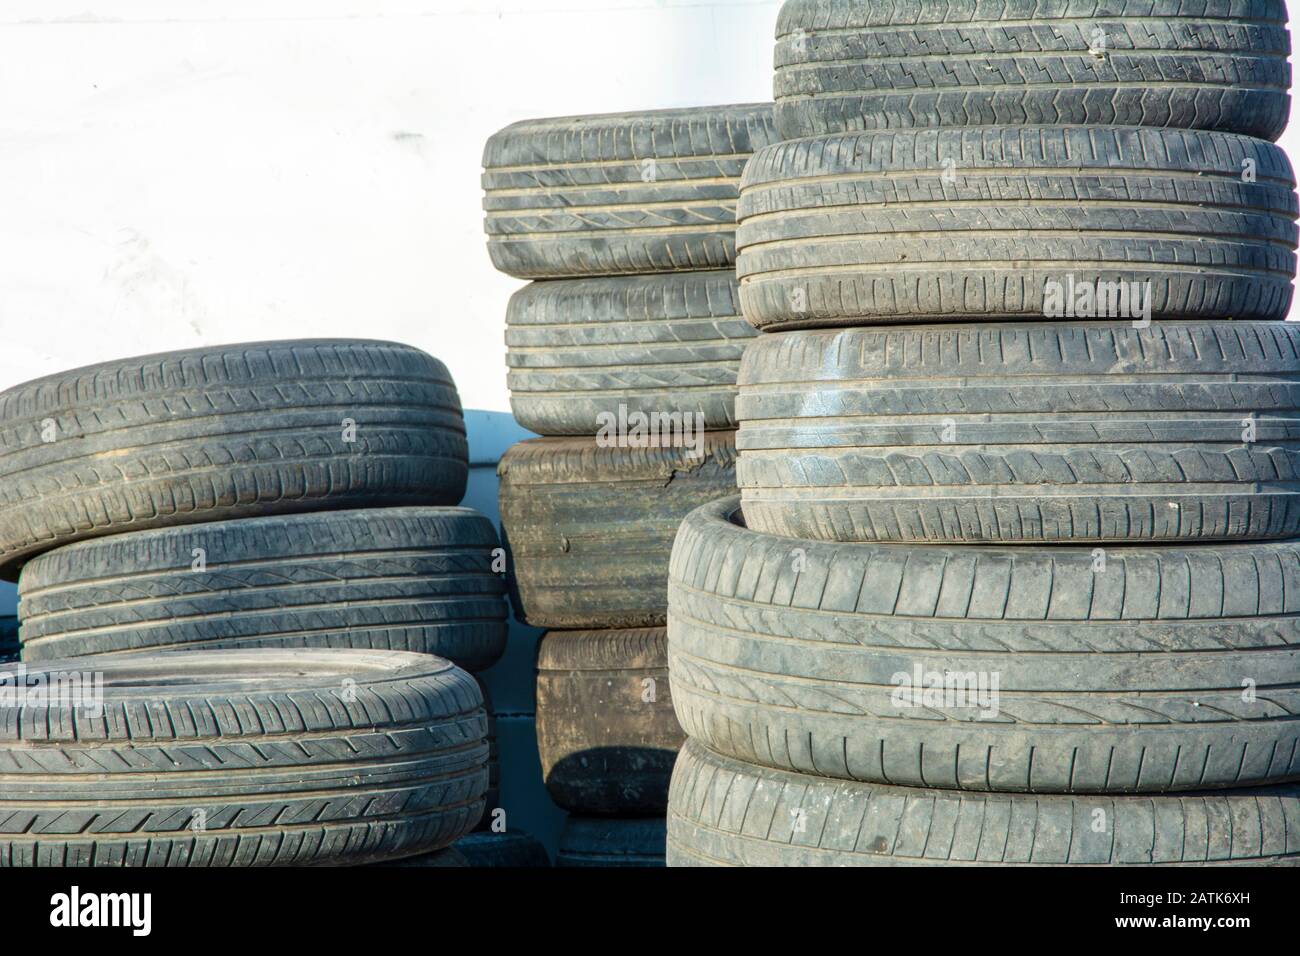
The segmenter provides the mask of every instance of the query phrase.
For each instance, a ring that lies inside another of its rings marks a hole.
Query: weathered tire
[[[702,433],[698,457],[691,457],[691,448],[636,448],[602,447],[592,438],[533,439],[514,445],[499,464],[502,537],[508,552],[509,585],[518,620],[539,627],[559,629],[658,627],[666,622],[668,560],[678,525],[688,512],[735,489],[735,432]]]
[[[757,333],[741,316],[734,271],[712,272],[553,281],[528,284],[512,297],[507,314],[507,359],[513,414],[521,426],[542,435],[596,435],[604,422],[638,414],[696,414],[698,428],[735,429],[736,374],[746,341]]]
[[[105,363],[33,381],[0,393],[0,577],[15,581],[19,564],[37,554],[82,539],[139,530],[263,515],[362,507],[457,504],[463,495],[467,474],[467,451],[461,405],[444,364],[415,348],[394,343],[343,340],[302,340],[202,348]]]
[[[665,863],[666,826],[664,817],[624,819],[590,818],[569,816],[562,832],[555,862],[556,867],[605,867],[638,868],[663,867]]]
[[[525,279],[623,275],[727,268],[735,262],[735,207],[740,173],[753,150],[776,141],[770,103],[528,120],[501,129],[488,140],[483,159],[487,237],[492,263],[502,272]]]
[[[1295,271],[1296,213],[1295,177],[1282,149],[1266,142],[1225,133],[1108,127],[998,127],[870,132],[805,139],[765,148],[746,166],[739,209],[738,265],[743,313],[762,330],[917,321],[1066,318],[1137,319],[1154,318],[1280,320],[1288,314]]]
[[[1289,116],[1290,44],[1283,0],[1248,0],[1230,5],[1184,4],[1181,0],[1011,4],[944,0],[911,0],[882,4],[858,0],[789,0],[781,10],[776,31],[775,126],[783,139],[876,128],[1037,124],[1124,125],[1218,130],[1277,140]]]
[[[487,783],[485,717],[477,688],[471,676],[437,657],[400,652],[296,649],[115,656],[52,662],[29,670],[29,678],[102,674],[102,716],[93,714],[94,695],[77,696],[73,683],[0,713],[0,772],[8,782],[0,791],[0,866],[229,866],[369,863],[435,851],[466,835],[480,817]]]
[[[748,350],[742,367],[737,472],[747,526],[764,533],[821,540],[884,541],[1094,542],[1268,539],[1300,535],[1300,326],[1287,323],[1197,323],[1172,321],[1142,329],[1099,323],[874,328],[765,335]]]
[[[837,781],[752,766],[710,752],[694,740],[682,749],[673,778],[668,818],[667,866],[769,866],[1154,865],[1296,865],[1300,860],[1300,789],[1293,785],[1185,795],[1137,796],[1091,796],[958,793]]]
[[[536,732],[545,786],[556,804],[572,814],[604,816],[664,815],[669,782],[677,751],[685,739],[673,710],[668,678],[666,634],[663,628],[631,630],[548,632],[540,642],[538,656]]]
[[[43,555],[26,564],[20,584],[23,656],[28,662],[104,653],[254,647],[338,647],[412,651],[440,655],[469,670],[490,667],[506,648],[505,580],[491,569],[498,538],[489,520],[468,508],[394,508],[247,519],[127,534],[81,542]],[[195,571],[199,554],[206,565]]]
[[[454,848],[462,854],[468,866],[498,868],[549,868],[551,863],[545,848],[538,840],[525,832],[512,830],[503,833],[483,832],[474,833],[459,840]]]
[[[1164,792],[1300,780],[1300,776],[1300,541],[1098,549],[962,545],[834,544],[764,535],[733,524],[738,498],[700,508],[685,519],[675,544],[670,575],[669,655],[674,707],[687,735],[730,757],[779,769],[905,786],[1024,792]]]

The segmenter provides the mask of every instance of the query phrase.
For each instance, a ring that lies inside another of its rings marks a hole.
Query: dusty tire
[[[569,816],[562,832],[555,862],[556,867],[644,868],[663,867],[665,863],[666,824],[664,818],[614,819]]]
[[[413,347],[392,343],[345,340],[302,340],[202,348],[105,363],[33,381],[0,393],[0,577],[15,581],[19,564],[37,554],[82,539],[140,530],[264,515],[364,507],[457,504],[463,495],[467,477],[467,451],[461,405],[444,364]]]
[[[512,409],[519,424],[540,435],[596,435],[604,421],[639,414],[691,414],[707,429],[735,428],[736,375],[746,342],[757,333],[741,315],[734,271],[551,281],[530,284],[513,295],[507,314],[506,344]]]
[[[1294,785],[1186,795],[1138,796],[1090,796],[957,793],[837,781],[751,766],[713,753],[692,740],[683,749],[673,776],[668,819],[667,866],[954,866],[969,865],[1072,866],[1169,865],[1298,865],[1300,858],[1300,790]]]
[[[491,262],[502,272],[523,279],[582,277],[724,269],[735,263],[735,207],[740,173],[753,150],[776,141],[770,103],[521,121],[499,131],[488,140],[483,157],[486,225]]]
[[[875,128],[998,125],[1117,125],[1207,129],[1277,140],[1290,115],[1287,10],[1282,0],[1257,0],[1220,7],[1128,0],[1085,8],[1058,4],[985,4],[944,0],[879,4],[856,0],[791,0],[782,7],[776,31],[775,119],[782,140]]]
[[[0,728],[0,771],[9,782],[0,793],[0,866],[231,866],[371,863],[435,851],[467,834],[480,817],[487,780],[486,720],[477,686],[468,674],[433,656],[381,651],[323,650],[253,650],[108,657],[52,662],[28,673],[103,674],[101,717],[85,706],[95,701],[66,694],[6,709]]]
[[[508,552],[510,594],[519,620],[534,626],[557,629],[660,627],[666,622],[668,560],[678,525],[690,510],[735,490],[735,432],[703,433],[699,457],[691,457],[691,448],[636,448],[600,447],[594,439],[560,438],[527,440],[510,448],[499,464],[502,537]]]
[[[504,833],[480,832],[471,834],[458,841],[453,848],[461,853],[468,866],[495,868],[549,868],[551,863],[545,848],[537,839],[522,831],[508,831]]]
[[[942,320],[1195,319],[1281,320],[1288,314],[1294,277],[1297,211],[1294,174],[1282,149],[1261,140],[1221,133],[1109,127],[984,127],[980,128],[867,132],[794,141],[762,149],[746,167],[739,209],[738,265],[743,313],[756,327],[766,330]]]
[[[1019,792],[1164,792],[1265,784],[1300,779],[1300,600],[1300,541],[1106,548],[825,543],[764,535],[733,524],[738,498],[700,508],[684,521],[675,545],[670,574],[669,656],[674,706],[685,733],[726,756],[779,769],[904,786]]]
[[[538,657],[536,732],[545,786],[556,804],[572,814],[599,816],[664,815],[669,782],[676,753],[685,739],[673,711],[668,677],[666,633],[662,628],[638,630],[548,632],[540,642]]]
[[[81,542],[43,555],[26,564],[20,583],[23,655],[27,662],[105,653],[260,647],[349,647],[435,654],[473,671],[491,666],[505,649],[507,609],[504,578],[492,570],[493,552],[500,544],[490,521],[472,510],[458,507],[377,509],[248,519],[134,533]],[[205,565],[194,570],[200,553]]]
[[[742,367],[737,472],[747,527],[768,534],[824,540],[867,541],[1101,542],[1250,540],[1300,536],[1300,326],[1287,323],[1192,323],[1172,321],[1142,329],[1101,323],[860,329],[766,334],[748,350]]]

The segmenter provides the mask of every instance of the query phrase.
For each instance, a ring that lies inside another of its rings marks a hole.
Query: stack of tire
[[[742,310],[763,333],[745,355],[740,378],[738,496],[689,515],[675,543],[670,580],[669,645],[675,709],[689,737],[671,781],[669,865],[1296,864],[1300,849],[1300,331],[1286,319],[1295,267],[1297,201],[1291,164],[1274,143],[1288,114],[1289,42],[1281,0],[1215,5],[1122,0],[1104,4],[790,0],[778,19],[776,120],[785,142],[757,152],[743,176],[738,235]]]
[[[489,666],[504,649],[506,610],[503,579],[490,568],[498,540],[488,519],[460,507],[468,468],[464,423],[455,387],[443,363],[410,346],[375,341],[307,340],[204,348],[107,363],[30,382],[0,393],[0,575],[18,580],[22,681],[0,689],[0,769],[11,782],[0,795],[0,865],[239,865],[378,862],[439,850],[473,829],[483,814],[488,778],[487,712],[472,671]]]
[[[735,273],[735,219],[740,173],[752,152],[775,141],[770,104],[532,120],[516,123],[491,136],[483,155],[486,225],[491,261],[504,273],[530,281],[508,303],[506,340],[512,408],[518,423],[543,437],[514,445],[500,462],[500,507],[512,598],[519,620],[547,630],[538,652],[537,734],[545,781],[556,803],[571,814],[557,860],[560,865],[662,865],[668,780],[682,736],[673,716],[666,669],[667,566],[675,531],[687,512],[735,490],[735,379],[744,345],[756,332],[741,316]]]

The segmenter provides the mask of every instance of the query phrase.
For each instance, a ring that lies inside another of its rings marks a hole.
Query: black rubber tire
[[[0,866],[230,866],[370,863],[439,850],[469,832],[482,813],[487,777],[486,717],[471,675],[434,656],[385,651],[264,649],[102,657],[53,662],[29,669],[28,680],[102,674],[102,716],[88,709],[95,700],[54,691],[0,711],[0,772],[8,782],[0,791]]]
[[[1134,283],[1152,318],[1281,320],[1289,313],[1295,267],[1297,205],[1294,174],[1282,149],[1260,140],[1223,133],[1111,127],[999,127],[871,132],[806,139],[764,148],[746,167],[739,209],[738,265],[743,313],[757,328],[768,330],[926,321],[1068,318],[1064,297],[1094,313],[1081,294],[1104,283]],[[1132,299],[1129,311],[1106,320],[1145,317]],[[1255,181],[1242,181],[1250,163]]]
[[[666,823],[664,817],[623,819],[593,818],[569,816],[562,832],[555,862],[556,867],[616,868],[652,868],[665,866]]]
[[[476,832],[462,838],[453,846],[436,852],[408,858],[392,863],[375,865],[383,866],[413,868],[449,867],[466,868],[549,868],[551,863],[545,848],[536,839],[521,831],[512,831],[506,833]]]
[[[453,846],[432,853],[428,853],[393,861],[370,864],[370,866],[385,868],[465,868],[472,865],[457,847]]]
[[[497,270],[525,279],[584,277],[722,269],[735,262],[735,211],[739,177],[752,151],[776,141],[770,103],[629,113],[525,120],[500,130],[488,140],[483,158],[486,222],[489,253]]]
[[[1096,542],[1249,540],[1300,536],[1300,326],[1287,323],[1193,323],[1172,321],[1147,328],[1097,323],[875,328],[766,334],[748,350],[742,367],[737,472],[747,527],[770,534],[823,540],[872,541]]]
[[[712,753],[694,740],[684,746],[674,773],[668,818],[667,866],[966,866],[1273,865],[1294,866],[1300,863],[1300,789],[1294,785],[1185,795],[1139,796],[1090,796],[957,793],[837,781],[752,766]]]
[[[572,814],[599,816],[663,815],[666,809],[669,781],[676,756],[684,737],[673,710],[668,678],[666,633],[663,628],[654,629],[550,632],[543,636],[538,649],[536,732],[544,782],[554,802]]]
[[[342,647],[434,653],[470,670],[485,670],[505,649],[508,611],[503,577],[491,569],[499,539],[489,520],[467,507],[379,509],[246,519],[120,535],[76,543],[33,559],[24,569],[19,587],[24,661],[37,661],[104,653],[254,647]],[[195,571],[195,552],[201,552],[207,565]]]
[[[550,868],[551,862],[544,845],[524,831],[511,830],[503,833],[483,832],[473,833],[457,842],[454,848],[462,854],[468,866],[494,868]]]
[[[660,627],[666,623],[668,560],[678,525],[690,510],[735,490],[735,432],[704,432],[699,457],[690,457],[690,449],[601,447],[593,438],[533,439],[511,446],[499,464],[502,537],[508,552],[509,587],[518,620],[534,626],[557,629]]]
[[[877,128],[1037,124],[1123,125],[1207,129],[1277,140],[1287,124],[1290,102],[1290,44],[1284,0],[1247,0],[1229,5],[1165,0],[1006,3],[963,0],[899,0],[884,4],[862,0],[787,0],[776,28],[775,120],[782,139]]]
[[[596,435],[606,415],[695,414],[704,429],[735,429],[736,377],[745,343],[757,333],[741,315],[734,271],[549,281],[529,284],[513,295],[507,314],[507,358],[512,409],[518,424],[540,435]]]
[[[959,545],[836,544],[764,535],[733,523],[738,498],[700,508],[684,521],[674,548],[670,577],[669,654],[674,706],[685,733],[726,756],[779,769],[904,786],[1016,792],[1163,792],[1268,784],[1300,778],[1300,541],[1108,548],[1096,555],[1087,548]],[[952,682],[950,695],[910,698],[909,683],[922,687]],[[957,680],[985,681],[986,695],[958,691]]]
[[[443,363],[408,345],[360,340],[300,340],[201,348],[104,363],[29,382],[0,393],[0,578],[16,580],[19,564],[37,554],[79,540],[137,530],[264,515],[363,507],[458,504],[464,492],[468,469],[464,422],[454,385]]]

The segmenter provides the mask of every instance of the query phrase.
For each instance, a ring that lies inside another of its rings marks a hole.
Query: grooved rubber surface
[[[735,262],[735,211],[739,176],[753,150],[776,141],[770,103],[616,114],[526,120],[504,128],[488,139],[483,160],[484,204],[489,253],[496,268],[517,278],[534,279],[712,270],[730,267]]]
[[[0,711],[0,772],[7,782],[0,792],[0,866],[230,866],[368,863],[438,850],[471,830],[482,812],[487,779],[486,720],[477,686],[469,675],[437,657],[397,652],[338,650],[254,650],[130,656],[51,662],[28,673],[102,673],[102,713],[67,691]]]
[[[1230,4],[1190,0],[1040,0],[1012,3],[1000,0],[790,0],[782,7],[776,31],[775,118],[782,139],[875,128],[1036,124],[1126,125],[1218,130],[1277,140],[1289,116],[1290,50],[1286,8],[1282,0],[1239,0]]]
[[[609,867],[632,868],[663,867],[666,835],[665,818],[612,819],[569,816],[562,832],[555,865],[559,867]]]
[[[713,753],[693,740],[684,746],[673,775],[668,818],[667,866],[759,866],[1164,865],[1296,865],[1300,855],[1300,792],[1295,785],[1185,795],[1103,796],[972,794],[837,781],[752,766]]]
[[[684,516],[699,505],[735,491],[735,432],[703,432],[699,456],[692,457],[690,448],[636,448],[602,447],[592,438],[551,438],[526,440],[511,447],[501,459],[499,499],[503,540],[508,552],[509,584],[516,615],[531,626],[561,629],[659,627],[665,624],[667,569],[674,536]]]
[[[764,330],[919,321],[1065,318],[1278,320],[1288,315],[1295,269],[1297,207],[1294,174],[1284,153],[1271,143],[1226,133],[1117,127],[993,127],[866,132],[797,140],[761,149],[746,167],[739,206],[738,267],[744,316]],[[1119,281],[1129,293],[1127,308],[1117,294]]]
[[[1106,793],[1184,791],[1300,780],[1300,541],[1106,548],[874,544],[825,543],[765,535],[734,525],[735,497],[697,509],[684,521],[673,550],[669,590],[669,657],[674,707],[685,733],[718,752],[747,762],[810,774],[905,786],[987,791]]]
[[[0,577],[15,581],[19,564],[35,555],[78,540],[138,530],[265,515],[362,507],[458,504],[467,479],[467,450],[460,401],[444,364],[417,349],[394,343],[348,340],[299,340],[202,348],[104,363],[36,380],[0,393]]]
[[[474,671],[490,667],[504,650],[506,639],[505,581],[490,567],[499,541],[490,521],[468,508],[379,509],[248,519],[134,533],[82,542],[52,551],[27,563],[20,582],[23,654],[27,662],[103,653],[239,647],[344,647],[431,653]],[[204,556],[203,570],[195,571],[196,551]]]
[[[541,435],[596,435],[603,423],[636,414],[691,414],[710,429],[735,428],[736,375],[746,342],[757,333],[740,314],[738,286],[733,271],[538,282],[524,287],[509,302],[506,333],[508,380],[515,419],[524,427]]]
[[[668,675],[666,635],[663,628],[591,631],[552,631],[543,636],[538,651],[536,734],[544,781],[554,802],[569,813],[592,815],[662,815],[666,808],[669,777],[684,736],[673,711]]]
[[[819,540],[884,541],[1094,542],[1268,539],[1300,535],[1300,327],[1289,323],[1192,323],[1171,321],[1141,329],[1117,323],[1068,323],[851,329],[767,334],[747,350],[742,368],[737,473],[748,527],[766,533]]]

